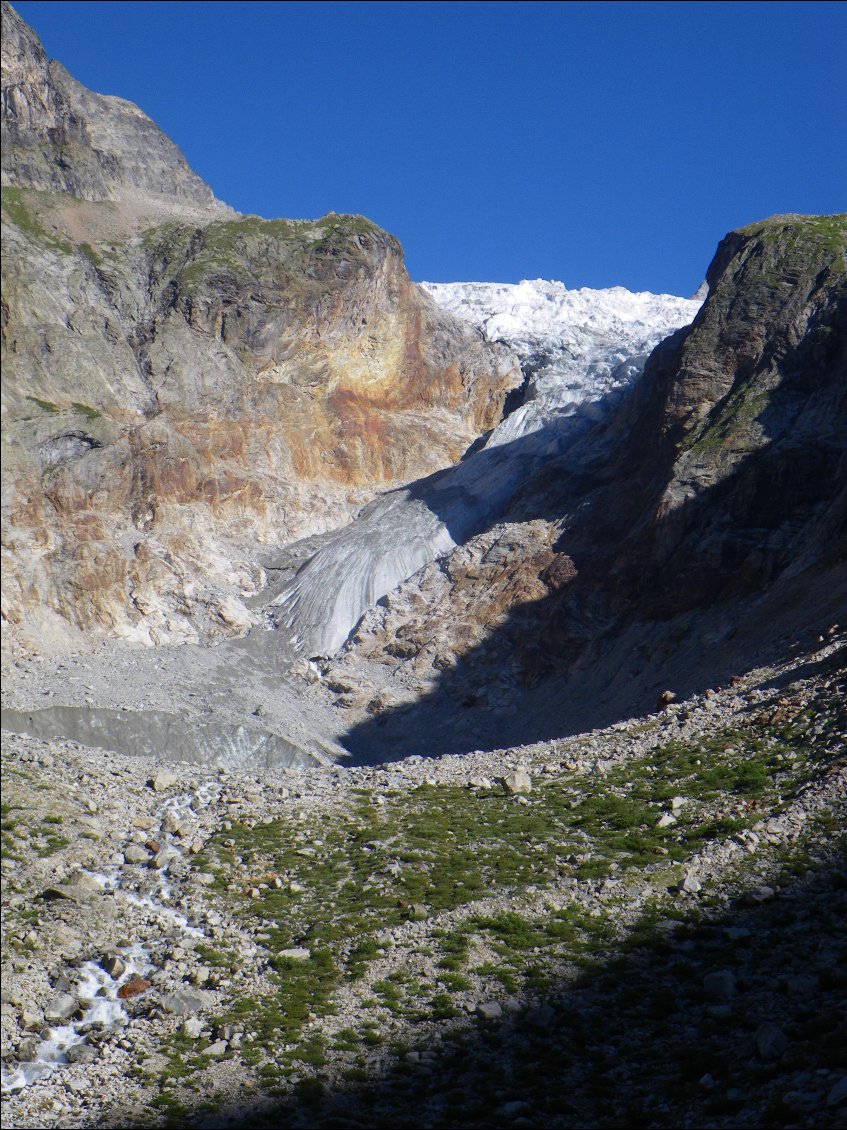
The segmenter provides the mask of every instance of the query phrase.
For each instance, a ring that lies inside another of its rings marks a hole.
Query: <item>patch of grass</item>
[[[53,250],[68,254],[73,252],[73,247],[69,242],[57,238],[46,231],[31,207],[33,202],[51,194],[41,194],[35,191],[11,186],[2,186],[2,209],[8,219],[31,239]]]
[[[374,806],[366,789],[354,794],[349,806],[334,813],[332,821],[276,821],[252,827],[236,823],[211,839],[192,865],[218,874],[214,890],[250,928],[269,938],[276,991],[268,999],[234,1002],[228,1019],[248,1022],[259,1050],[302,1041],[313,1016],[329,1016],[338,987],[364,978],[371,963],[386,949],[385,933],[408,922],[410,906],[423,902],[431,915],[459,909],[492,893],[516,896],[555,885],[564,873],[591,884],[613,877],[624,881],[605,890],[606,905],[599,916],[588,915],[576,904],[546,914],[476,913],[448,931],[433,929],[427,938],[438,984],[421,985],[397,973],[376,982],[360,1008],[408,1022],[454,1016],[450,994],[469,990],[478,978],[496,978],[510,994],[525,986],[538,995],[562,962],[592,969],[622,943],[614,919],[615,889],[624,890],[628,878],[652,883],[658,894],[679,881],[682,863],[710,842],[755,822],[763,804],[777,812],[815,771],[804,735],[811,719],[799,717],[723,730],[693,741],[672,741],[611,769],[604,778],[539,777],[527,805],[518,805],[500,789],[478,790],[445,786],[383,792],[386,804]],[[468,966],[474,936],[497,954],[497,961]],[[656,933],[657,910],[653,907],[633,934],[644,942]],[[308,947],[312,955],[305,962],[282,957],[278,951],[294,946]],[[671,826],[657,826],[673,797],[682,797]],[[373,1043],[367,1027],[357,1039]],[[259,898],[247,897],[262,879]],[[675,907],[663,907],[663,918],[673,917]]]
[[[433,998],[431,1011],[432,1019],[437,1021],[441,1020],[450,1019],[460,1015],[460,1011],[453,1003],[452,999],[448,993],[437,993]]]
[[[102,418],[102,414],[98,410],[94,408],[79,402],[72,402],[72,408],[84,416],[89,422]]]
[[[457,992],[469,990],[473,987],[472,983],[468,978],[461,974],[452,972],[444,972],[439,975],[439,980],[450,992]]]
[[[26,399],[30,401],[47,413],[54,414],[59,412],[58,406],[54,403],[31,395],[27,395]]]
[[[78,244],[79,249],[86,258],[96,266],[102,265],[102,256],[87,242],[82,243]]]

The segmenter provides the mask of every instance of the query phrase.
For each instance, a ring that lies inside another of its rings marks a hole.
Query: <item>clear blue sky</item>
[[[15,6],[41,36],[47,50],[88,87],[135,100],[181,147],[194,168],[232,207],[266,216],[316,217],[328,211],[363,213],[400,237],[414,279],[510,281],[539,277],[560,279],[569,287],[615,285],[688,294],[699,284],[718,239],[729,229],[778,212],[826,213],[847,210],[847,3],[574,3],[416,3],[135,2],[23,0]]]

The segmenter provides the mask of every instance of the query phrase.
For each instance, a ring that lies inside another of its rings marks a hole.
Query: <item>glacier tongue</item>
[[[308,656],[330,656],[341,647],[365,611],[420,568],[486,528],[504,512],[517,487],[547,459],[560,455],[595,422],[607,414],[641,373],[648,354],[664,337],[692,320],[703,300],[625,291],[621,288],[568,291],[561,283],[538,280],[513,284],[456,283],[422,285],[437,303],[450,312],[474,323],[487,339],[505,342],[518,354],[526,377],[524,402],[495,428],[484,445],[453,467],[374,500],[353,522],[328,539],[275,601],[275,626],[289,630],[293,644]]]

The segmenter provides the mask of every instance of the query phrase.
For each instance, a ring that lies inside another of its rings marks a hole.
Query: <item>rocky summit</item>
[[[567,288],[560,282],[413,284],[397,239],[359,215],[292,220],[240,215],[219,201],[138,106],[86,90],[44,52],[36,34],[3,2],[3,536],[2,1077],[4,1125],[19,1127],[762,1127],[837,1128],[847,1113],[844,833],[847,809],[847,216],[778,215],[725,235],[695,297]]]

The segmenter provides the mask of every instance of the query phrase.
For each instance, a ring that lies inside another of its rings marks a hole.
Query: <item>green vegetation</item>
[[[2,189],[2,209],[7,219],[33,240],[52,250],[68,254],[74,251],[73,245],[68,241],[59,239],[47,232],[32,209],[32,205],[42,197],[50,198],[50,194],[44,194],[31,190],[5,186]]]
[[[53,402],[44,400],[34,396],[29,395],[25,398],[30,401],[46,412],[51,414],[55,414],[59,412],[59,407]]]
[[[102,414],[98,410],[94,408],[79,402],[72,402],[72,408],[84,416],[90,422],[102,418]]]
[[[520,804],[501,790],[423,785],[411,791],[387,791],[378,806],[363,789],[329,821],[290,824],[284,820],[250,826],[237,824],[213,838],[194,864],[216,876],[214,889],[247,921],[254,920],[277,956],[272,959],[273,998],[236,1002],[226,1019],[248,1023],[256,1038],[249,1055],[286,1043],[285,1064],[313,1055],[306,1043],[311,1018],[330,1015],[336,989],[366,977],[368,968],[391,944],[385,933],[416,916],[414,907],[423,905],[430,916],[485,900],[492,893],[512,895],[555,888],[563,875],[598,884],[610,877],[649,885],[660,898],[683,877],[682,864],[711,841],[728,837],[755,822],[763,805],[777,814],[816,770],[806,735],[816,716],[811,708],[771,725],[759,721],[689,741],[671,741],[590,781],[565,774],[537,779],[528,804]],[[475,976],[514,993],[523,987],[539,994],[561,961],[589,969],[619,950],[623,935],[612,914],[589,913],[574,904],[542,914],[472,913],[448,931],[434,929],[426,939],[437,965],[432,982],[421,983],[407,973],[374,980],[363,1006],[385,1021],[447,1020],[458,1014],[453,995],[472,990]],[[653,935],[659,912],[648,902],[650,908],[632,936],[643,940]],[[310,950],[308,959],[285,957],[279,952],[295,946]],[[374,1029],[365,1028],[355,1036],[361,1044],[375,1043]],[[497,960],[477,958],[479,945]]]
[[[686,436],[682,446],[695,456],[712,455],[724,449],[742,451],[750,449],[758,438],[751,428],[753,424],[769,405],[770,397],[767,391],[761,391],[758,382],[749,381],[734,389],[715,406],[703,422]]]
[[[78,245],[79,249],[86,258],[96,266],[102,265],[102,255],[87,242],[83,242]]]
[[[348,260],[362,256],[362,240],[385,236],[378,227],[362,216],[331,214],[316,221],[277,219],[266,220],[256,216],[214,222],[203,228],[198,237],[196,228],[170,224],[149,230],[142,238],[142,247],[155,256],[161,256],[162,269],[174,258],[172,248],[178,244],[191,245],[186,264],[178,271],[178,285],[189,294],[201,290],[215,277],[226,276],[246,283],[265,276],[274,287],[284,286],[289,299],[296,301],[315,289],[314,266],[322,260],[343,254]]]
[[[756,237],[769,242],[777,240],[785,241],[795,247],[801,241],[820,249],[834,253],[847,251],[847,212],[828,216],[808,215],[775,216],[739,229],[740,234]]]

